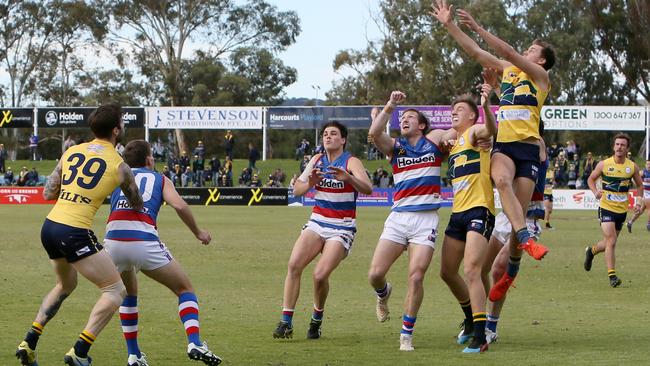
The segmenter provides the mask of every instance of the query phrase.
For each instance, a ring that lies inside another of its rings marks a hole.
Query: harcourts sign
[[[262,107],[156,107],[148,109],[148,126],[152,129],[262,129]]]
[[[629,131],[641,131],[645,130],[645,112],[644,107],[638,106],[625,107],[613,106],[545,106],[542,110],[542,114],[541,119],[545,122],[545,130],[606,130]]]

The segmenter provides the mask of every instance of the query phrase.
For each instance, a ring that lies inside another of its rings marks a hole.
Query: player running
[[[294,196],[302,196],[312,188],[316,190],[314,207],[311,216],[294,245],[289,261],[284,286],[283,307],[281,319],[273,333],[273,338],[293,338],[293,318],[295,306],[299,297],[301,276],[304,269],[320,252],[321,257],[314,269],[313,277],[314,291],[314,307],[307,335],[308,339],[320,339],[325,304],[329,291],[329,276],[350,252],[356,232],[356,200],[358,192],[368,194],[372,193],[372,185],[360,160],[344,150],[347,142],[347,128],[338,121],[332,121],[323,125],[321,133],[324,152],[314,156],[294,185]]]
[[[643,184],[644,193],[643,194],[643,200],[646,208],[650,208],[650,159],[646,161],[645,169],[641,173],[641,177]],[[634,213],[634,214],[632,219],[627,222],[627,230],[631,233],[633,224],[643,213],[643,211],[638,211]],[[649,210],[648,221],[646,227],[647,230],[650,231],[650,212]]]
[[[503,297],[513,282],[519,270],[523,249],[534,258],[540,261],[549,250],[535,241],[525,226],[525,216],[540,168],[539,153],[539,136],[540,113],[551,86],[548,71],[554,65],[555,59],[554,51],[547,43],[537,40],[521,55],[514,48],[480,26],[468,12],[459,9],[460,22],[474,31],[505,60],[501,60],[484,50],[454,23],[452,9],[445,0],[436,0],[431,14],[445,26],[449,33],[467,53],[486,68],[492,68],[502,72],[502,77],[497,140],[492,151],[491,168],[491,176],[499,193],[504,210],[513,226],[516,235],[511,239],[508,269],[501,279],[491,288],[489,296],[490,300],[496,301]]]
[[[545,214],[544,216],[545,226],[548,229],[553,229],[550,223],[550,219],[553,209],[553,190],[555,171],[553,166],[549,165],[545,175],[545,179],[543,195],[543,202]]]
[[[159,238],[156,222],[159,210],[164,202],[175,209],[178,216],[202,244],[207,245],[211,242],[210,232],[199,228],[188,205],[179,195],[170,179],[153,170],[155,163],[149,143],[143,140],[135,140],[127,144],[123,153],[124,160],[131,167],[144,202],[144,210],[132,210],[123,192],[119,188],[113,191],[110,198],[111,210],[108,220],[104,244],[116,265],[126,287],[127,294],[120,308],[120,318],[123,334],[126,341],[128,354],[127,366],[147,366],[147,361],[138,344],[138,284],[136,274],[140,270],[147,276],[169,288],[178,298],[178,314],[184,326],[188,341],[187,354],[190,359],[199,360],[208,365],[215,366],[221,364],[221,359],[209,350],[207,344],[201,340],[200,333],[198,300],[188,276],[179,263],[173,258],[165,245]]]
[[[630,147],[630,137],[626,134],[620,133],[614,136],[614,155],[609,158],[598,163],[588,179],[588,185],[596,198],[600,200],[598,214],[603,237],[598,243],[585,249],[584,269],[590,272],[594,256],[604,251],[610,286],[615,288],[623,283],[617,276],[615,268],[615,248],[618,236],[626,219],[628,203],[628,192],[631,186],[632,179],[638,188],[635,200],[635,212],[643,212],[645,208],[643,197],[644,188],[637,165],[626,157]],[[600,177],[602,181],[600,190],[596,185],[596,181]]]
[[[473,337],[472,342],[464,349],[462,353],[481,353],[489,348],[485,336],[486,314],[485,309],[486,291],[481,278],[481,270],[491,233],[494,227],[494,194],[490,174],[490,151],[479,149],[478,138],[490,139],[496,134],[497,126],[490,108],[489,98],[493,88],[486,82],[481,89],[481,101],[486,123],[481,125],[476,125],[479,115],[478,107],[471,96],[460,97],[452,103],[452,128],[457,131],[458,137],[449,154],[449,167],[454,196],[451,216],[446,230],[442,248],[440,277],[446,282],[465,314],[464,329],[458,337],[458,344],[466,343],[470,337],[464,333],[471,333]],[[462,260],[464,267],[464,281],[458,272]]]
[[[58,199],[46,218],[41,231],[41,241],[52,263],[56,276],[56,285],[45,297],[30,329],[16,351],[22,365],[37,365],[36,346],[46,324],[55,316],[63,302],[76,289],[78,272],[100,289],[101,295],[92,309],[88,322],[75,344],[64,357],[64,363],[73,366],[89,366],[92,361],[88,354],[90,347],[123,301],[125,294],[125,287],[111,259],[97,239],[91,228],[96,212],[107,196],[118,186],[122,188],[131,207],[141,210],[143,203],[130,168],[116,151],[114,146],[125,136],[121,107],[115,103],[99,106],[89,117],[89,124],[95,139],[89,142],[74,146],[65,151],[53,172],[48,178],[43,194],[45,199]]]

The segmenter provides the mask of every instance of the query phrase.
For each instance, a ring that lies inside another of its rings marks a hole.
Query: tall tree
[[[127,43],[137,54],[137,60],[145,76],[151,76],[164,84],[170,105],[179,105],[181,91],[186,88],[180,72],[185,54],[193,37],[200,37],[204,50],[216,57],[240,48],[253,45],[275,51],[282,50],[294,42],[300,31],[299,20],[296,13],[291,11],[283,12],[263,0],[249,0],[243,4],[239,1],[228,0],[120,0],[107,2],[115,18],[117,25],[123,32],[113,34],[116,40]],[[176,130],[179,151],[186,150],[183,134],[181,130]],[[135,33],[135,37],[127,37],[131,33]]]
[[[6,0],[0,0],[0,51],[0,59],[3,67],[9,76],[8,94],[7,99],[13,107],[21,106],[24,98],[33,92],[36,85],[35,76],[35,70],[42,61],[53,36],[53,25],[48,4],[40,1]]]

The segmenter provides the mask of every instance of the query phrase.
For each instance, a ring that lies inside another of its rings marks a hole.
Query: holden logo
[[[46,124],[50,126],[54,126],[58,121],[58,117],[55,111],[48,111],[45,116],[45,120]]]

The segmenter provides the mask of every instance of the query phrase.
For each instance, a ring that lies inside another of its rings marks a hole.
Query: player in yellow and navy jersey
[[[476,32],[504,61],[484,50],[454,23],[452,8],[445,0],[437,0],[432,7],[432,15],[443,24],[449,33],[469,55],[478,61],[484,67],[498,70],[502,75],[499,115],[499,125],[496,142],[493,148],[491,162],[491,176],[499,193],[504,210],[515,231],[510,243],[510,256],[507,273],[491,288],[489,297],[491,301],[497,301],[504,296],[518,273],[523,250],[537,260],[541,260],[549,250],[538,242],[527,229],[525,219],[540,167],[539,155],[540,143],[539,127],[541,110],[551,87],[548,71],[555,64],[555,55],[553,49],[546,43],[536,39],[523,54],[518,53],[513,47],[481,27],[467,11],[459,9],[460,22]]]
[[[490,151],[479,148],[478,138],[491,138],[496,134],[497,126],[490,108],[489,98],[492,92],[491,84],[485,83],[482,87],[481,99],[486,123],[479,125],[475,124],[479,116],[478,108],[471,96],[461,96],[452,103],[452,128],[456,130],[458,137],[450,152],[448,161],[454,196],[452,212],[445,234],[441,256],[441,276],[459,302],[465,315],[464,326],[456,341],[460,344],[466,343],[472,337],[471,343],[462,351],[466,353],[479,353],[487,350],[488,344],[486,340],[485,330],[487,318],[486,307],[486,291],[481,277],[482,267],[495,220],[494,194],[490,173]],[[462,260],[464,264],[464,281],[458,272]]]
[[[610,285],[614,287],[620,286],[622,282],[616,275],[615,266],[615,248],[618,236],[626,219],[628,204],[628,192],[634,182],[638,188],[636,197],[635,212],[643,212],[645,206],[643,200],[643,187],[639,169],[634,162],[626,158],[630,145],[630,138],[627,134],[619,133],[614,138],[614,155],[607,159],[598,163],[588,179],[588,185],[596,198],[600,200],[598,214],[603,237],[598,243],[585,249],[585,255],[584,270],[590,271],[594,256],[604,251]],[[596,187],[596,181],[601,178],[601,188]]]
[[[69,365],[82,366],[91,364],[91,359],[87,354],[90,346],[121,304],[125,294],[125,287],[109,255],[105,252],[91,229],[92,222],[97,210],[107,196],[118,186],[122,188],[131,206],[138,210],[142,209],[143,203],[132,173],[115,149],[115,145],[124,135],[121,107],[115,103],[98,107],[89,117],[89,124],[95,138],[90,142],[75,146],[67,150],[48,179],[43,193],[45,198],[57,200],[42,226],[41,241],[55,269],[57,283],[45,297],[30,329],[15,353],[23,365],[36,365],[36,345],[45,325],[54,317],[63,302],[75,289],[79,272],[103,292],[92,310],[88,321],[75,346],[64,356],[64,362]]]
[[[553,228],[550,223],[550,217],[552,213],[553,209],[553,190],[555,169],[554,169],[553,165],[549,165],[544,179],[545,179],[543,195],[543,200],[545,215],[544,219],[546,228],[551,229]]]

